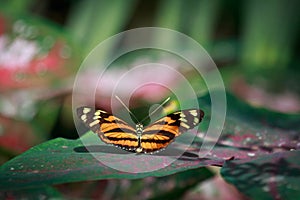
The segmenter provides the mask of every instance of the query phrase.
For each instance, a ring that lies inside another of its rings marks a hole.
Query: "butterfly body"
[[[143,133],[143,125],[139,123],[137,124],[136,125],[136,132],[138,139],[138,147],[134,150],[138,153],[141,153],[143,150],[141,146],[141,137]]]
[[[141,123],[137,123],[134,128],[121,119],[102,110],[95,110],[89,107],[81,107],[77,109],[77,115],[93,132],[97,133],[101,140],[108,144],[112,144],[125,150],[140,153],[155,153],[165,148],[179,135],[193,128],[199,124],[204,116],[204,111],[197,109],[193,109],[178,111],[170,114],[156,121],[145,128]]]

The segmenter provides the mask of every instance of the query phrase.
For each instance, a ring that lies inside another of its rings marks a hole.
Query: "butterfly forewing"
[[[176,137],[190,129],[192,129],[200,123],[204,115],[202,110],[193,109],[174,112],[158,120],[144,129],[141,134],[137,135],[137,130],[132,127],[122,120],[102,110],[97,110],[87,107],[81,107],[77,109],[77,114],[82,121],[106,143],[120,147],[126,150],[148,153],[156,152],[168,146],[174,139]]]
[[[81,107],[77,109],[77,114],[82,121],[94,132],[97,133],[100,138],[106,143],[114,145],[122,148],[128,150],[135,150],[138,146],[138,138],[135,132],[135,129],[130,126],[122,120],[102,110],[96,110],[92,108],[88,107]]]
[[[204,116],[204,112],[201,110],[193,109],[188,110],[178,111],[170,114],[158,120],[149,126],[144,129],[143,134],[141,138],[141,146],[144,152],[150,152],[157,151],[164,148],[172,142],[174,138],[187,131],[188,130],[193,128],[199,124]]]

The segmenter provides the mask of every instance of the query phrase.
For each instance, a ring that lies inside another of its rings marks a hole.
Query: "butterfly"
[[[146,127],[139,123],[136,124],[135,128],[130,125],[121,119],[103,110],[96,110],[90,107],[79,107],[77,110],[77,114],[80,120],[95,133],[100,137],[103,142],[116,146],[128,151],[139,153],[155,153],[165,148],[177,137],[181,134],[197,126],[201,121],[204,115],[203,111],[199,109],[188,109],[174,112],[163,117]]]

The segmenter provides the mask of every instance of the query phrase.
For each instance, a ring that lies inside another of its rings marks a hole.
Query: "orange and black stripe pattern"
[[[89,107],[81,107],[77,109],[77,114],[81,121],[82,121],[106,143],[111,144],[126,150],[138,153],[153,153],[165,148],[179,135],[197,126],[201,121],[204,115],[203,110],[191,109],[179,111],[170,114],[158,120],[152,124],[144,128],[142,124],[138,123],[135,128],[132,127],[122,120],[102,110],[95,110]]]

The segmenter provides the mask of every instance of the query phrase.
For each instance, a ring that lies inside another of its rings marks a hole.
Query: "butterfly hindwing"
[[[138,146],[138,138],[135,132],[135,129],[130,126],[122,120],[102,110],[96,110],[92,108],[88,107],[81,107],[77,109],[77,114],[79,117],[85,124],[88,127],[94,132],[97,133],[100,138],[106,143],[114,145],[122,148],[126,150],[135,150]]]
[[[188,110],[184,110],[175,112],[168,115],[158,120],[149,126],[145,128],[141,137],[141,146],[144,152],[150,152],[157,151],[164,148],[171,143],[174,139],[176,137],[190,129],[191,129],[198,125],[201,121],[205,113],[201,110],[193,109]]]

